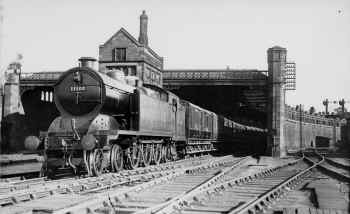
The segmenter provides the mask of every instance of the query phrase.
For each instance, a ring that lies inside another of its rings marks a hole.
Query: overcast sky
[[[23,72],[30,72],[64,70],[76,65],[79,56],[98,56],[98,46],[103,43],[119,29],[123,27],[138,39],[139,31],[139,14],[145,9],[149,18],[149,43],[151,48],[165,58],[165,69],[198,68],[202,69],[215,68],[222,69],[228,67],[236,69],[267,69],[266,50],[276,44],[288,49],[287,58],[297,63],[297,91],[287,93],[287,103],[291,105],[302,103],[308,108],[312,105],[319,111],[323,111],[322,100],[326,98],[337,100],[343,98],[350,100],[350,0],[344,0],[263,0],[210,0],[157,0],[130,0],[126,1],[110,0],[3,0],[4,14],[3,62],[7,63],[16,58],[16,53],[23,53]],[[338,107],[334,104],[331,108]],[[349,110],[350,104],[346,104]]]

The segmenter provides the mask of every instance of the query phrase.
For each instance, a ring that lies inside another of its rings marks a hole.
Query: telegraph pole
[[[325,106],[325,112],[327,116],[328,114],[328,110],[329,100],[327,99],[323,101],[323,105]]]
[[[343,97],[343,99],[341,99],[338,101],[334,100],[330,100],[326,99],[323,101],[323,105],[325,106],[326,115],[330,114],[329,113],[328,108],[330,103],[331,104],[339,104],[339,105],[341,108],[341,113],[344,114],[345,112],[345,104],[350,103],[350,101],[346,101]]]

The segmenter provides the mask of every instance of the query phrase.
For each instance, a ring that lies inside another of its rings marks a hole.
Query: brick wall
[[[104,69],[106,66],[119,68],[119,66],[133,66],[129,63],[135,64],[133,65],[136,66],[136,74],[145,83],[156,85],[162,87],[162,80],[163,58],[159,57],[155,52],[148,47],[142,45],[124,29],[120,29],[110,40],[108,40],[105,44],[100,46],[99,53],[100,69]],[[116,48],[126,48],[126,60],[121,62],[117,61],[113,61],[113,50]]]
[[[142,59],[142,49],[140,48],[127,37],[122,33],[117,33],[119,34],[115,35],[111,41],[106,43],[106,44],[100,46],[99,51],[99,60],[102,61],[113,61],[112,54],[114,48],[126,48],[126,57],[128,61],[137,61]]]

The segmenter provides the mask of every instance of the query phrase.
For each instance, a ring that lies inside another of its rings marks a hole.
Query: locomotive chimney
[[[148,19],[148,15],[147,17],[146,13],[144,9],[140,17],[140,30],[139,39],[138,39],[140,44],[142,44],[146,46],[148,46],[148,40],[147,31]]]
[[[87,67],[93,69],[95,69],[95,63],[96,59],[92,57],[83,57],[79,58],[79,66],[82,67]]]

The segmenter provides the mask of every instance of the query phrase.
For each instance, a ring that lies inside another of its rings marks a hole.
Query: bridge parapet
[[[251,83],[255,85],[266,85],[268,76],[267,75],[267,71],[238,69],[239,70],[227,69],[214,69],[210,70],[194,69],[183,69],[179,70],[164,70],[163,72],[164,86],[173,85],[197,85],[195,84],[205,85],[206,83],[210,85],[245,85]]]
[[[62,72],[57,71],[55,72],[43,72],[25,73],[21,73],[20,76],[20,81],[21,85],[51,85],[55,83],[59,78],[61,76]]]
[[[311,114],[308,112],[304,111],[300,111],[300,110],[288,105],[285,106],[286,115],[285,113],[286,119],[300,121],[308,123],[324,125],[333,126],[340,126],[340,121],[332,118],[328,118],[323,115],[317,113]]]
[[[164,79],[209,79],[211,80],[220,79],[224,80],[229,79],[250,79],[263,80],[267,80],[267,71],[249,70],[231,70],[227,69],[229,70],[168,70],[164,71],[163,76]]]

